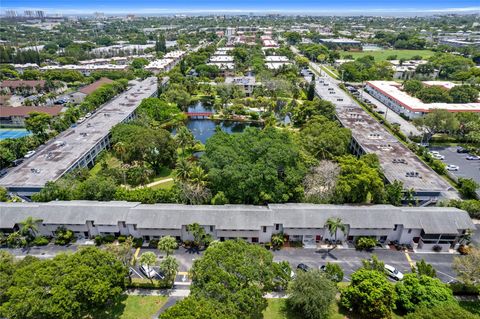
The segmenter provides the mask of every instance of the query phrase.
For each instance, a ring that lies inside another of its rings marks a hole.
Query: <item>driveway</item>
[[[400,124],[400,130],[407,136],[418,136],[422,133],[414,126],[412,122],[407,121],[398,114],[392,110],[386,107],[385,105],[363,90],[359,90],[361,91],[364,98],[368,99],[371,103],[378,107],[375,110],[383,112],[382,116],[390,123],[396,123]]]

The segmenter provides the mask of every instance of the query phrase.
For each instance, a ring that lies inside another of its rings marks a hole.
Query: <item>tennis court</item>
[[[22,137],[30,134],[30,132],[25,129],[0,129],[0,140],[6,139],[9,138],[13,138],[13,139]]]

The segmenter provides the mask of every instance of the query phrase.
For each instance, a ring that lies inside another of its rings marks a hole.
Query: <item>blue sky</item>
[[[147,14],[181,12],[199,13],[204,12],[235,12],[239,11],[264,12],[330,12],[344,13],[349,12],[366,15],[377,12],[416,12],[421,13],[444,12],[465,12],[480,11],[480,0],[403,0],[399,1],[379,0],[344,0],[338,1],[326,0],[297,0],[293,1],[275,0],[178,0],[161,1],[141,0],[81,0],[77,1],[53,0],[2,0],[1,10],[12,9],[22,10],[29,9],[43,9],[49,12],[80,13],[90,13],[94,11],[101,11],[107,13],[138,13]]]

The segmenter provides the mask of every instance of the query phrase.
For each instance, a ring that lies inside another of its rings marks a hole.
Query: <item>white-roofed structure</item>
[[[368,81],[366,83],[365,90],[388,107],[397,113],[403,114],[409,118],[415,118],[420,117],[429,112],[435,109],[444,109],[450,112],[480,112],[480,102],[466,103],[425,103],[418,99],[401,90],[401,84],[393,81]],[[450,82],[432,81],[428,81],[423,84],[430,85],[438,85],[449,89],[455,85]]]

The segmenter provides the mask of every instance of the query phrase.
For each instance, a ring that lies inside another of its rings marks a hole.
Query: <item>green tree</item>
[[[279,233],[277,234],[273,234],[271,237],[271,242],[274,249],[279,249],[283,246],[285,242],[285,238],[283,233]]]
[[[385,270],[384,266],[384,262],[378,259],[378,257],[374,254],[373,254],[370,259],[366,259],[362,260],[362,268],[369,270],[372,270],[377,271],[380,273],[384,274]]]
[[[239,319],[260,318],[267,305],[263,295],[265,291],[272,287],[274,278],[273,263],[273,255],[263,247],[249,244],[242,240],[228,241],[215,243],[206,250],[202,258],[195,260],[190,272],[192,280],[191,293],[194,297],[207,298],[220,301],[226,305],[232,305],[232,315]]]
[[[412,312],[417,307],[423,306],[433,308],[443,303],[454,304],[456,303],[451,290],[447,285],[443,283],[438,279],[422,275],[417,276],[416,274],[405,274],[403,280],[396,284],[395,289],[398,297],[397,304],[398,309],[407,312]]]
[[[8,199],[8,194],[7,190],[3,187],[0,187],[0,202],[6,202]]]
[[[448,103],[452,102],[452,98],[449,94],[448,90],[443,87],[439,86],[426,86],[417,92],[416,97],[418,97],[422,102],[427,103]]]
[[[131,65],[134,69],[140,69],[149,64],[149,61],[147,59],[143,58],[136,58],[132,60]]]
[[[52,118],[49,114],[40,112],[30,112],[28,116],[25,120],[25,128],[33,133],[43,139],[47,138],[46,132],[48,129]]]
[[[332,217],[327,219],[325,226],[329,232],[331,237],[332,236],[333,236],[335,241],[335,247],[337,243],[337,237],[338,231],[341,231],[344,236],[347,230],[347,225],[344,224],[341,218],[334,218]]]
[[[394,182],[385,186],[385,197],[386,203],[396,206],[401,206],[401,204],[403,196],[403,184],[401,181],[395,180]]]
[[[331,306],[335,299],[336,291],[335,285],[331,280],[327,279],[323,273],[318,270],[314,270],[306,272],[299,272],[296,277],[292,282],[289,288],[289,295],[287,301],[288,307],[302,318],[311,319],[316,319],[329,318]]]
[[[79,185],[79,198],[89,200],[108,201],[113,200],[117,189],[117,184],[115,180],[111,177],[94,176],[88,179]]]
[[[15,154],[8,148],[2,145],[0,145],[0,169],[2,169],[10,166],[12,163],[16,158]]]
[[[415,96],[421,89],[422,91],[423,86],[422,82],[418,80],[408,80],[403,83],[403,89],[410,95]]]
[[[159,240],[157,248],[158,248],[158,250],[165,252],[168,258],[168,256],[173,253],[174,250],[177,249],[178,245],[176,240],[174,237],[170,236],[164,236]]]
[[[334,263],[330,263],[328,262],[325,266],[325,274],[327,278],[334,282],[340,282],[342,281],[344,277],[344,273],[340,265]]]
[[[173,257],[172,256],[168,256],[161,260],[159,267],[161,271],[165,276],[167,280],[173,283],[175,279],[176,275],[178,271],[179,265],[178,261]]]
[[[395,309],[395,303],[397,298],[394,287],[387,279],[385,275],[377,271],[371,270],[367,270],[362,268],[351,275],[351,284],[341,291],[341,295],[340,302],[343,307],[350,310],[353,314],[358,315],[363,318],[370,318],[375,319],[390,318],[392,314],[392,309]]]
[[[298,104],[293,108],[292,113],[292,119],[295,126],[300,127],[304,125],[307,121],[315,116],[323,116],[331,121],[335,120],[335,106],[331,102],[314,98],[313,101],[304,101]]]
[[[191,296],[189,296],[179,301],[169,308],[159,316],[159,319],[175,319],[179,318],[200,319],[236,319],[235,313],[237,305],[230,304],[226,305],[225,302],[220,301],[210,298],[202,298]]]
[[[479,90],[472,86],[468,85],[458,85],[453,87],[453,88],[449,90],[449,94],[451,97],[453,102],[456,103],[469,103],[476,102],[478,99],[479,94]]]
[[[480,264],[480,249],[472,246],[469,255],[458,257],[454,257],[453,264],[453,268],[456,273],[458,277],[463,283],[468,284],[476,285],[480,284],[480,267],[478,267]]]
[[[338,160],[340,167],[340,174],[336,186],[335,192],[336,202],[343,203],[364,203],[368,202],[381,203],[384,201],[384,185],[382,176],[379,170],[378,159],[370,161],[368,156],[363,156],[359,159],[352,156],[345,156],[338,158]]]
[[[302,180],[306,172],[304,160],[300,149],[293,139],[291,133],[273,128],[267,128],[260,130],[253,128],[247,128],[242,134],[229,134],[222,132],[217,132],[207,140],[205,153],[201,159],[202,166],[208,171],[208,181],[213,193],[223,192],[230,203],[256,204],[274,202],[299,201],[303,196]]]
[[[315,97],[315,82],[314,78],[313,78],[308,87],[307,94],[307,100],[312,101]]]
[[[197,223],[193,223],[188,225],[187,226],[186,228],[189,233],[191,233],[194,238],[194,243],[197,247],[201,247],[208,244],[211,240],[211,235],[207,234],[205,231],[204,227],[200,225]]]
[[[441,304],[434,307],[420,307],[415,310],[415,312],[408,314],[404,319],[456,319],[460,318],[465,319],[478,319],[478,316],[473,314],[457,305],[450,304]]]
[[[20,233],[24,236],[28,236],[35,237],[38,231],[38,227],[37,225],[40,220],[29,216],[24,220],[20,222],[19,221],[20,229]]]
[[[109,253],[93,247],[88,247],[71,254],[59,254],[55,258],[47,260],[32,260],[25,265],[16,269],[13,275],[12,284],[7,290],[7,300],[0,305],[0,312],[3,316],[14,319],[19,318],[25,319],[34,318],[74,318],[86,315],[94,315],[112,305],[124,291],[124,279],[127,274],[126,268]]]
[[[182,157],[178,159],[176,165],[175,169],[174,174],[177,179],[181,181],[186,181],[189,179],[193,166],[187,159]]]
[[[213,197],[211,201],[212,205],[223,205],[228,204],[228,200],[224,193],[221,191],[220,191]]]
[[[467,199],[474,199],[477,197],[476,190],[478,189],[479,185],[479,184],[475,182],[472,178],[459,178],[458,181],[459,187],[459,191],[462,196],[463,197]]]
[[[185,126],[180,126],[182,127],[179,127],[175,136],[175,140],[177,144],[181,149],[182,150],[182,154],[184,153],[186,149],[193,147],[195,144],[195,139],[191,131]]]
[[[331,159],[335,157],[347,154],[351,138],[351,133],[349,129],[343,128],[336,122],[328,120],[325,116],[315,116],[306,123],[300,132],[300,136],[301,144],[305,150],[318,159]]]
[[[436,277],[436,271],[434,267],[430,264],[426,263],[424,259],[423,259],[418,262],[417,262],[415,266],[412,266],[412,271],[413,273],[417,273],[419,276],[422,275],[428,276],[434,278]]]

